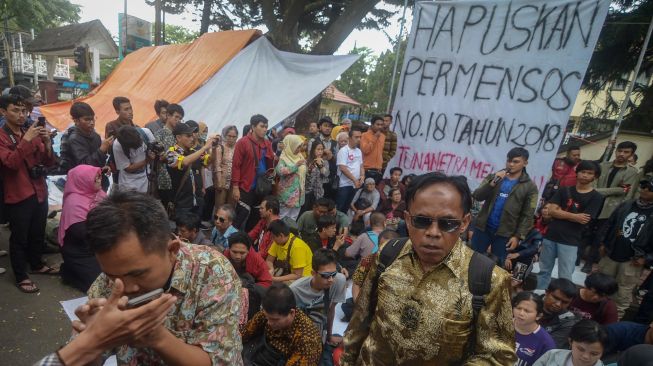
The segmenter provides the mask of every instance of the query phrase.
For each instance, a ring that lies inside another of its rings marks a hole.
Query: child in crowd
[[[571,350],[554,349],[547,352],[534,363],[534,366],[602,366],[604,365],[601,360],[607,340],[607,335],[605,331],[599,324],[594,321],[585,319],[573,326],[569,334]]]
[[[547,331],[538,324],[539,319],[543,316],[543,301],[541,297],[529,291],[526,291],[516,294],[512,301],[513,313],[513,320],[515,328],[516,348],[516,352],[518,359],[517,366],[530,366],[548,351],[555,348],[555,343]]]

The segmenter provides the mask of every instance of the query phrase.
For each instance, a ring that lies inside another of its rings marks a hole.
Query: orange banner
[[[172,45],[142,48],[126,57],[115,69],[104,82],[88,95],[77,100],[90,104],[96,113],[96,130],[103,138],[106,124],[118,118],[112,104],[113,97],[122,96],[130,99],[134,112],[134,123],[142,126],[156,117],[153,106],[156,99],[164,99],[171,103],[177,103],[189,96],[243,49],[248,43],[260,36],[260,31],[253,30],[206,33],[190,44]],[[68,101],[45,105],[40,107],[42,113],[52,125],[61,130],[67,128],[72,122],[69,112],[72,102]],[[185,116],[185,119],[192,119],[192,116]]]

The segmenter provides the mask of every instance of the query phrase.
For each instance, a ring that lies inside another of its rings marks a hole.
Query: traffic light
[[[86,72],[88,67],[87,62],[88,56],[87,58],[88,48],[83,46],[78,46],[74,51],[74,59],[77,65],[77,67],[78,71],[82,72]]]

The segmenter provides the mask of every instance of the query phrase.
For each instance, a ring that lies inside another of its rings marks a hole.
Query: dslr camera
[[[48,169],[43,165],[39,164],[30,168],[28,174],[29,172],[29,177],[32,179],[38,179],[47,176],[48,172]]]
[[[165,147],[161,142],[156,141],[147,143],[147,151],[148,153],[152,153],[157,156],[159,156],[165,152]]]

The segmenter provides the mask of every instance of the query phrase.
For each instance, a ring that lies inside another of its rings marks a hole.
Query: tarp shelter
[[[199,121],[204,121],[212,132],[219,132],[225,125],[236,125],[240,131],[253,114],[261,114],[267,117],[272,125],[290,116],[309,102],[358,59],[359,55],[325,56],[298,54],[278,50],[264,37],[260,37],[237,55],[204,85],[181,103],[184,108],[187,117]]]
[[[170,45],[142,48],[126,57],[103,83],[89,95],[79,99],[91,105],[96,114],[96,131],[103,136],[106,124],[117,118],[112,104],[113,97],[124,96],[130,99],[134,110],[134,122],[141,125],[155,119],[154,100],[161,99],[176,102],[183,100],[196,90],[244,48],[247,44],[261,34],[256,30],[244,30],[242,31],[229,31],[205,34],[191,44]],[[69,113],[72,102],[62,102],[42,106],[41,111],[52,125],[62,130],[72,122]]]

